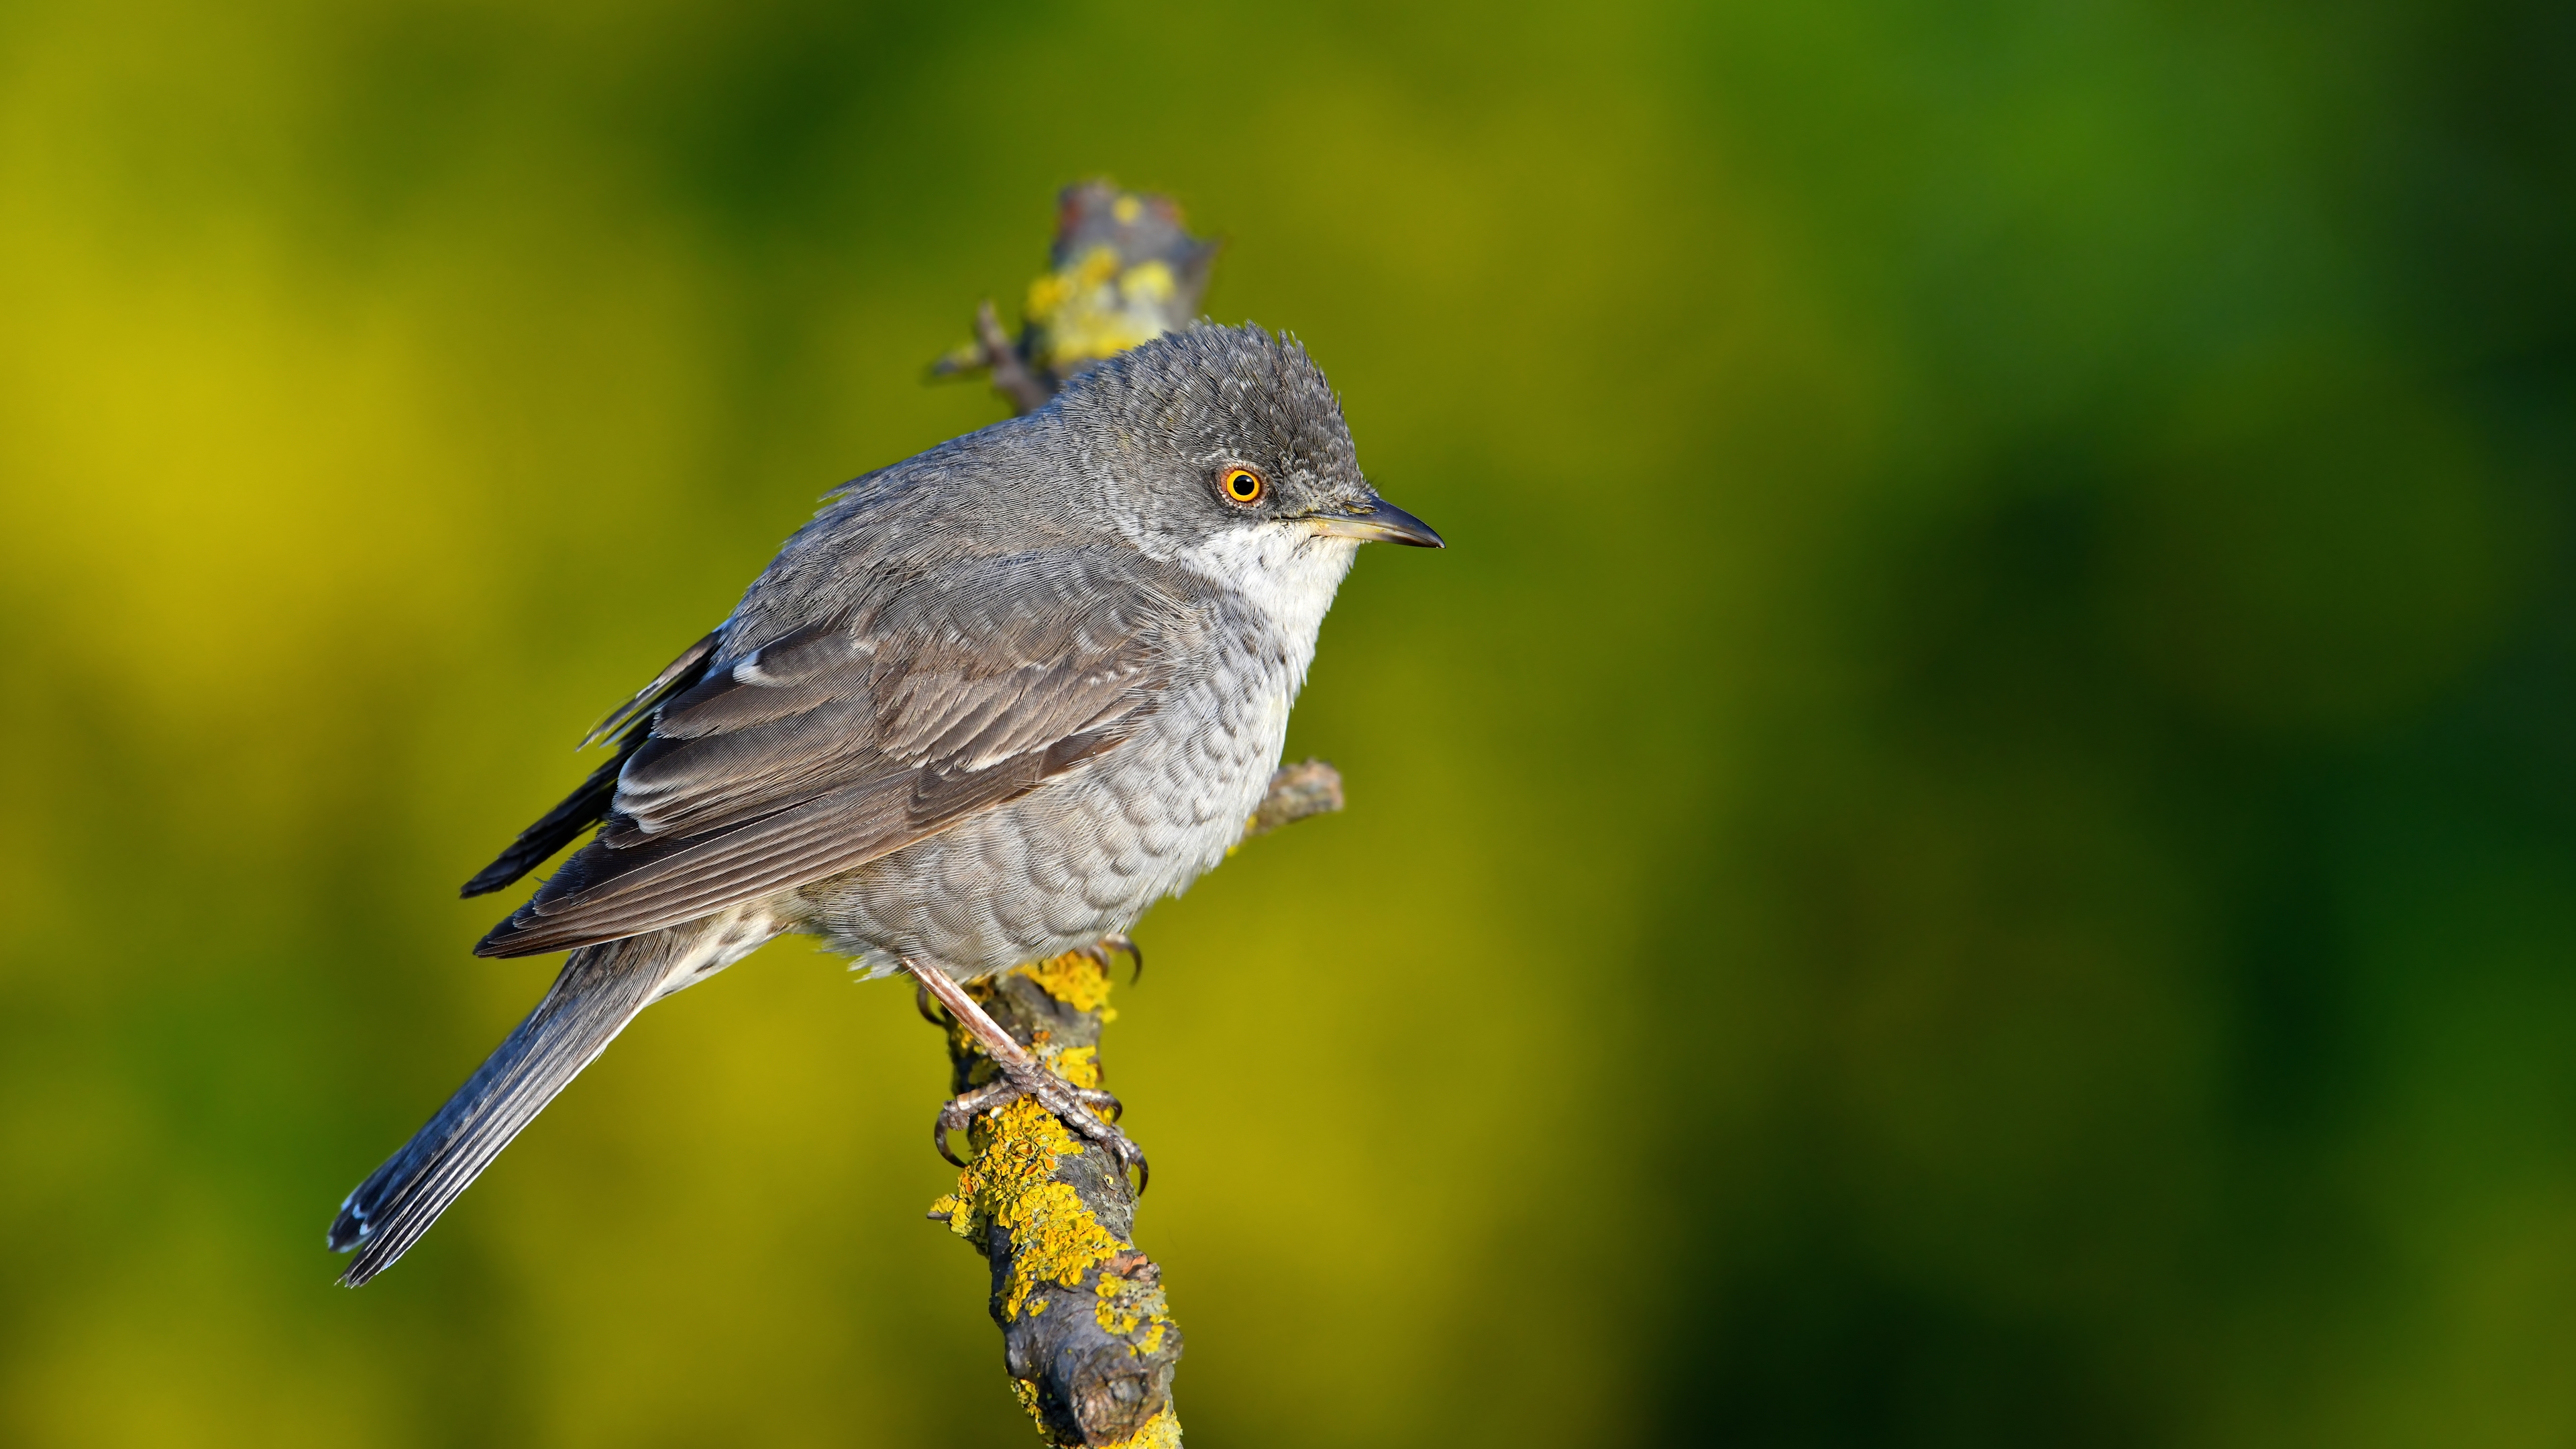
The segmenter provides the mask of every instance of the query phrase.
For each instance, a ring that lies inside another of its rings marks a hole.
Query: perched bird
[[[720,627],[692,646],[593,733],[616,742],[616,755],[464,887],[469,896],[508,886],[596,824],[600,831],[475,949],[487,957],[572,952],[545,999],[414,1137],[346,1199],[327,1236],[333,1250],[358,1250],[341,1282],[358,1286],[400,1257],[517,1133],[646,1005],[715,974],[782,932],[812,933],[872,976],[909,970],[991,1049],[1004,1078],[943,1116],[1031,1094],[1125,1163],[1138,1160],[1126,1138],[1086,1107],[1103,1103],[1039,1067],[955,984],[1112,938],[1223,859],[1264,796],[1324,615],[1363,540],[1442,547],[1432,528],[1379,498],[1361,473],[1337,399],[1302,347],[1254,327],[1195,326],[1090,366],[1041,410],[972,433],[845,485],[783,549]]]

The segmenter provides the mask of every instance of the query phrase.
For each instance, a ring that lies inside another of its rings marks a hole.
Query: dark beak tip
[[[1445,550],[1446,544],[1442,536],[1427,523],[1399,507],[1380,499],[1376,504],[1372,519],[1389,527],[1391,535],[1386,540],[1408,546]]]

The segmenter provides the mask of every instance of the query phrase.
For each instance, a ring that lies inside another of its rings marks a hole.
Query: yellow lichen
[[[1144,1355],[1158,1351],[1170,1323],[1162,1290],[1158,1285],[1130,1280],[1113,1271],[1103,1271],[1095,1281],[1095,1320],[1110,1334],[1128,1339],[1131,1354]]]
[[[1123,1336],[1133,1333],[1148,1316],[1140,1306],[1132,1303],[1131,1296],[1121,1291],[1121,1281],[1113,1275],[1103,1273],[1096,1284],[1097,1303],[1094,1315],[1103,1328],[1112,1334]]]
[[[983,1149],[961,1174],[957,1192],[933,1207],[948,1207],[950,1230],[976,1244],[984,1243],[989,1226],[1000,1226],[1010,1235],[1011,1262],[1002,1306],[1006,1321],[1040,1309],[1030,1306],[1034,1292],[1046,1282],[1077,1290],[1085,1274],[1101,1263],[1133,1248],[1108,1232],[1071,1187],[1054,1176],[1061,1159],[1084,1150],[1060,1120],[1034,1099],[1021,1098],[987,1114],[977,1130]]]
[[[1178,287],[1167,264],[1144,262],[1121,275],[1116,248],[1102,243],[1091,248],[1069,265],[1031,282],[1025,312],[1042,330],[1043,362],[1060,369],[1084,361],[1112,356],[1158,336],[1165,329],[1160,307]]]
[[[1122,295],[1130,303],[1159,304],[1170,300],[1177,291],[1177,280],[1168,265],[1160,260],[1149,260],[1129,269],[1121,276],[1119,284]]]
[[[1167,1401],[1163,1409],[1128,1439],[1101,1449],[1182,1449],[1181,1432],[1174,1407]]]
[[[1083,294],[1105,284],[1118,271],[1118,258],[1114,247],[1098,244],[1069,266],[1034,279],[1030,285],[1025,308],[1028,318],[1042,326],[1054,324],[1059,313]]]
[[[972,1238],[975,1232],[973,1215],[969,1204],[960,1195],[952,1193],[939,1197],[931,1206],[928,1215],[933,1220],[941,1221],[952,1233],[962,1237]]]
[[[1099,1009],[1108,999],[1112,984],[1108,973],[1098,961],[1080,952],[1069,952],[1042,962],[1017,968],[1055,999],[1085,1013]]]
[[[1119,257],[1115,247],[1107,243],[1099,243],[1088,249],[1069,271],[1076,285],[1084,287],[1096,287],[1110,280],[1119,271]]]
[[[1048,1065],[1069,1084],[1081,1088],[1097,1088],[1103,1078],[1095,1046],[1067,1047],[1047,1056]]]

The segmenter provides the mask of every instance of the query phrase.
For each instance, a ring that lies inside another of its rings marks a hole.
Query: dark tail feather
[[[670,970],[698,933],[692,926],[577,949],[542,1002],[414,1137],[346,1199],[327,1236],[334,1251],[359,1250],[340,1283],[358,1287],[398,1259],[518,1133],[650,1002]]]
[[[633,750],[632,743],[595,770],[576,791],[524,831],[495,861],[485,867],[462,887],[461,896],[468,898],[497,891],[517,881],[607,816],[612,806],[620,772]]]

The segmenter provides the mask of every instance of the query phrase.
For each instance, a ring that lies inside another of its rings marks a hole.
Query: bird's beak
[[[1344,537],[1367,541],[1388,541],[1417,547],[1444,548],[1445,543],[1437,532],[1421,520],[1379,498],[1343,511],[1317,513],[1308,520],[1315,535]]]

